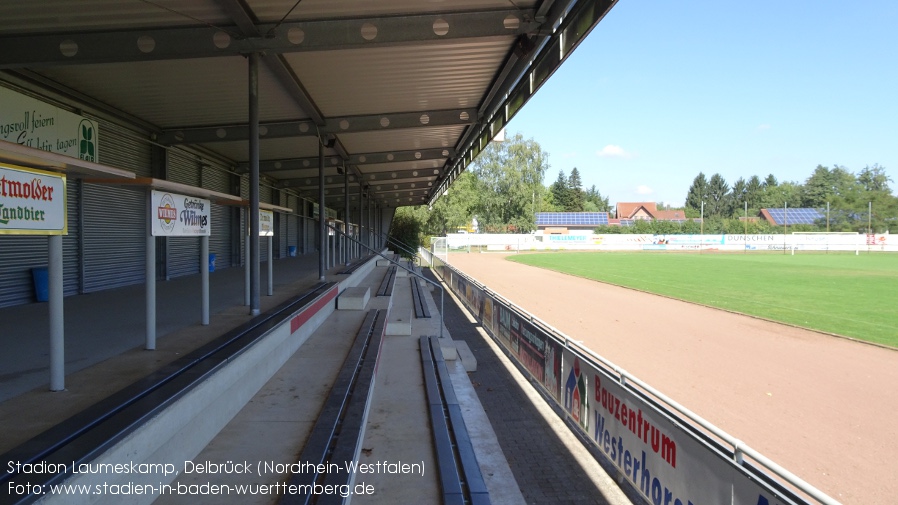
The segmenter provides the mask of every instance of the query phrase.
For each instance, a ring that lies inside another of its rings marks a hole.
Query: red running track
[[[452,265],[621,367],[846,505],[893,505],[898,503],[898,350],[887,349],[520,264],[505,260],[506,254],[451,254]]]

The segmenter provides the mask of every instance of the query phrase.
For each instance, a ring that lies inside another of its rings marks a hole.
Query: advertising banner
[[[573,348],[569,348],[519,314],[489,292],[479,288],[435,257],[435,266],[450,287],[475,314],[479,314],[484,327],[528,370],[551,392],[558,404],[633,489],[654,505],[697,505],[701,503],[729,503],[741,505],[793,505],[809,503],[796,495],[774,491],[771,485],[739,464],[706,435],[698,433],[674,412],[663,409],[629,386],[624,386],[616,375]]]
[[[42,171],[5,165],[0,165],[0,234],[35,235],[67,235],[66,189],[66,179],[64,175]]]
[[[98,124],[91,120],[30,97],[15,92],[6,88],[0,87],[0,139],[21,145],[78,158],[85,161],[98,162]]]
[[[560,392],[561,346],[543,331],[510,309],[505,305],[496,301],[487,293],[460,275],[452,275],[450,285],[455,293],[461,297],[466,305],[480,320],[487,331],[500,338],[505,346],[510,349],[514,356],[557,401]]]
[[[628,481],[649,503],[688,504],[710,503],[777,504],[793,503],[776,496],[739,468],[733,459],[717,452],[705,441],[685,430],[682,425],[621,385],[618,379],[565,349],[563,403],[564,409]]]
[[[153,236],[211,236],[211,204],[209,200],[153,190],[151,194],[151,206],[150,211]]]
[[[274,236],[274,212],[265,210],[259,210],[259,236]]]

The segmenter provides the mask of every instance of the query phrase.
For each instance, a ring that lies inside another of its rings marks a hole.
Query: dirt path
[[[475,254],[450,255],[450,263],[482,283],[648,383],[846,505],[894,505],[898,498],[898,352],[721,311],[524,265],[505,260],[505,254]]]

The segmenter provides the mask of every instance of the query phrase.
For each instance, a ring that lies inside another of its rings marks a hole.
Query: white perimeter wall
[[[746,250],[763,251],[790,250],[799,251],[883,251],[898,252],[898,237],[893,239],[889,234],[866,235],[862,234],[841,235],[837,234],[768,234],[752,235],[732,234],[702,235],[598,234],[587,232],[562,235],[522,234],[447,234],[449,249],[464,249],[470,247],[484,247],[490,251],[569,250],[601,250],[616,251],[659,250],[682,251],[699,250],[742,251]]]

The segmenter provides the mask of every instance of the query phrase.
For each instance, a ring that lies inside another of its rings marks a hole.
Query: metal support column
[[[152,233],[151,212],[147,211],[146,241],[145,274],[146,312],[146,327],[145,348],[148,350],[154,350],[156,341],[156,241]],[[152,199],[151,192],[147,191],[147,209],[152,209]]]
[[[268,283],[267,286],[267,296],[273,296],[273,236],[268,236],[268,252],[267,279]]]
[[[250,287],[251,283],[250,260],[250,244],[249,235],[247,234],[244,238],[244,290],[245,298],[244,305],[248,307],[251,303],[251,298]],[[243,213],[247,217],[249,213],[249,209],[245,209]],[[249,230],[249,223],[247,222],[245,226]]]
[[[202,306],[201,319],[202,325],[209,325],[209,302],[210,298],[209,283],[209,236],[205,235],[201,237],[200,267],[202,290],[202,298],[201,302]]]
[[[350,211],[350,207],[349,203],[350,199],[349,194],[349,177],[348,170],[344,167],[344,213],[345,217],[344,222],[344,232],[349,235],[351,226]],[[344,265],[349,266],[351,258],[350,252],[352,245],[348,240],[345,240],[345,261]]]
[[[61,391],[65,389],[64,331],[63,272],[63,242],[62,235],[51,235],[48,240],[49,256],[48,268],[50,345],[50,391]]]
[[[319,186],[318,184],[319,192],[319,233],[320,237],[319,244],[319,281],[325,281],[325,265],[328,242],[328,237],[326,228],[325,195],[325,177],[324,173],[325,169],[324,158],[324,139],[319,137]]]
[[[249,58],[249,148],[250,180],[250,214],[249,218],[250,244],[251,280],[250,284],[251,296],[250,314],[254,316],[260,314],[260,254],[259,231],[259,208],[260,198],[259,183],[260,171],[259,160],[260,156],[259,145],[259,94],[258,83],[259,53],[250,53]]]

